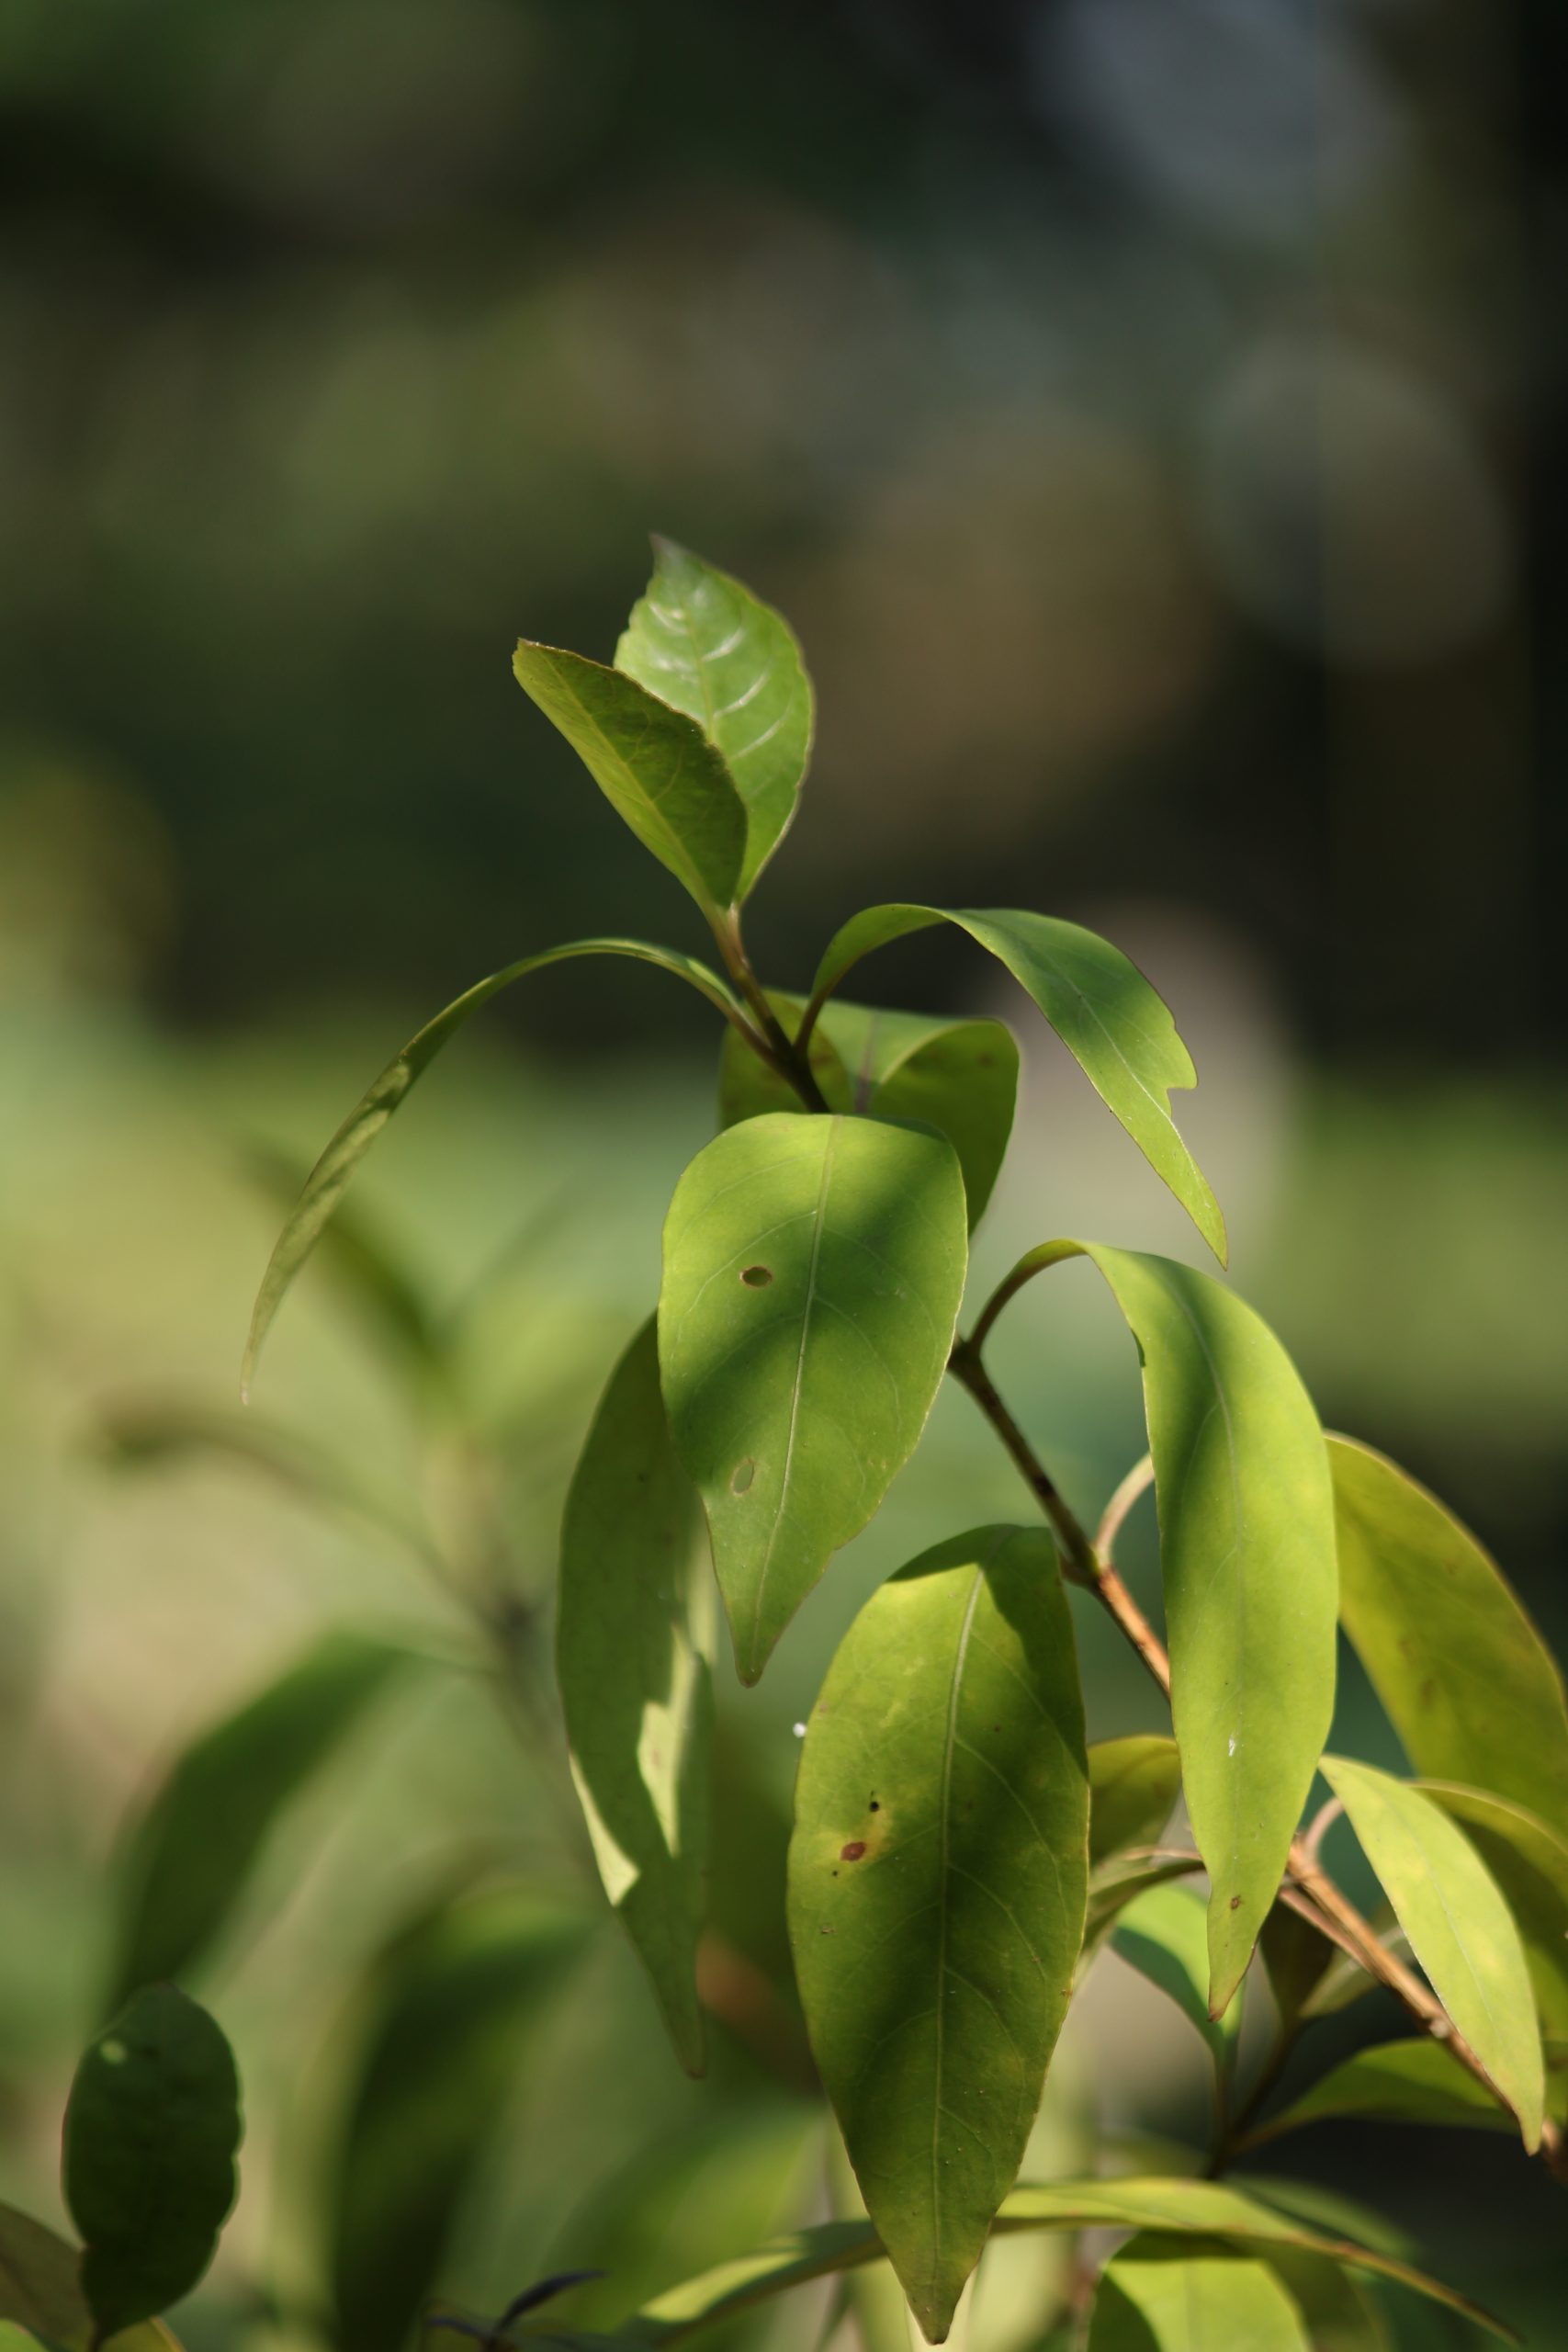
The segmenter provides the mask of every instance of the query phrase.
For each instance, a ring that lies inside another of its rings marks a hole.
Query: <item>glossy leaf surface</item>
[[[659,1338],[662,1385],[676,1449],[703,1498],[740,1675],[755,1682],[777,1638],[837,1549],[865,1525],[919,1439],[945,1367],[966,1267],[966,1218],[962,1177],[953,1148],[942,1137],[867,1119],[773,1114],[726,1131],[702,1152],[680,1180],[666,1224]]]
[[[654,537],[655,569],[649,589],[634,608],[616,650],[615,667],[694,720],[720,752],[747,814],[746,847],[735,896],[743,900],[793,819],[809,757],[813,728],[813,695],[797,641],[783,617],[738,582],[668,539]]]
[[[1413,1951],[1447,2010],[1518,2119],[1526,2147],[1533,2151],[1540,2142],[1544,2094],[1541,2048],[1530,1981],[1519,1934],[1499,1892],[1470,1843],[1440,1807],[1418,1790],[1361,1763],[1325,1757],[1323,1774],[1342,1803],[1364,1851],[1409,1938]]]
[[[81,2250],[28,2215],[9,2206],[0,2204],[0,2319],[28,2332],[28,2336],[65,2352],[85,2352],[92,2328],[92,2319],[82,2294],[79,2274]],[[149,2321],[121,2332],[114,2340],[113,2352],[178,2352],[172,2335],[160,2321]]]
[[[563,650],[520,639],[513,656],[513,671],[524,690],[573,749],[626,824],[708,914],[725,910],[737,899],[747,857],[748,812],[724,759],[695,721],[625,673]]]
[[[1348,2117],[1427,2125],[1450,2125],[1513,2132],[1513,2118],[1438,2040],[1422,2036],[1361,2051],[1335,2067],[1277,2116],[1259,2127],[1251,2136],[1258,2143],[1315,2121]]]
[[[1300,2311],[1277,2272],[1265,2261],[1230,2248],[1147,2233],[1134,2238],[1112,2257],[1100,2276],[1088,2342],[1088,2352],[1313,2352]]]
[[[563,1518],[556,1660],[572,1768],[604,1888],[645,1964],[684,2068],[702,2072],[705,2038],[694,1975],[706,1865],[715,1599],[700,1501],[672,1450],[660,1386],[655,1327],[650,1318],[623,1355],[599,1407],[574,1477]]]
[[[123,1896],[108,2009],[117,2008],[137,1986],[182,1975],[199,1965],[226,1926],[250,1881],[257,1860],[277,1819],[412,1657],[399,1645],[339,1632],[326,1636],[265,1690],[187,1746],[129,1834],[122,1860]]]
[[[84,2300],[105,2336],[154,2316],[187,2293],[205,2273],[237,2188],[234,2158],[241,2133],[238,2080],[227,2040],[209,2014],[170,1984],[143,1987],[86,2049],[75,2072],[65,2120],[62,2176],[67,2205],[84,2243],[80,2275]]]
[[[1314,1409],[1287,1353],[1261,1318],[1221,1282],[1168,1259],[1066,1239],[1043,1245],[1019,1261],[976,1327],[979,1335],[1025,1281],[1066,1259],[1086,1254],[1104,1275],[1138,1343],[1158,1513],[1174,1724],[1192,1832],[1213,1882],[1209,1916],[1212,2011],[1222,2013],[1239,1982],[1275,1895],[1333,1713],[1337,1591],[1333,1501],[1324,1442]]]
[[[1089,1804],[1081,1702],[1070,1615],[1047,1532],[991,1526],[932,1549],[884,1585],[853,1622],[812,1713],[801,1758],[789,1876],[792,1945],[813,2048],[867,2207],[928,2339],[940,2341],[1024,2151],[1066,2007],[1084,1921]]]
[[[1420,1789],[1459,1825],[1501,1891],[1523,1941],[1543,2034],[1548,2041],[1568,2041],[1568,1843],[1527,1809],[1485,1792],[1442,1781],[1423,1781]]]
[[[1175,1740],[1161,1735],[1134,1735],[1090,1744],[1088,1753],[1091,1799],[1089,1849],[1091,1865],[1097,1865],[1127,1849],[1154,1846],[1168,1822],[1180,1791],[1180,1765]]]
[[[575,942],[518,960],[476,984],[424,1025],[384,1069],[339,1126],[315,1163],[273,1250],[254,1307],[242,1373],[242,1388],[247,1396],[264,1341],[288,1287],[311,1251],[362,1160],[414,1084],[468,1018],[513,983],[558,963],[590,955],[609,955],[650,963],[684,979],[728,1016],[737,1016],[739,1009],[724,982],[706,967],[681,954],[637,941],[605,937]]]
[[[1485,1790],[1526,1806],[1568,1838],[1568,1713],[1561,1674],[1540,1637],[1489,1555],[1440,1502],[1390,1460],[1368,1446],[1334,1435],[1329,1442],[1339,1535],[1342,1622],[1417,1772]]]
[[[942,922],[960,927],[1005,965],[1040,1009],[1107,1103],[1224,1263],[1226,1250],[1224,1220],[1213,1193],[1170,1117],[1168,1092],[1196,1084],[1194,1067],[1164,1001],[1127,957],[1098,935],[1070,922],[1020,910],[944,910],[922,905],[894,904],[865,909],[839,930],[824,953],[814,981],[812,1006],[824,1002],[856,962],[880,945]]]
[[[1218,2066],[1227,2064],[1240,2029],[1243,2003],[1234,1998],[1220,2019],[1209,2016],[1206,1907],[1202,1895],[1182,1883],[1156,1884],[1136,1896],[1122,1912],[1111,1937],[1111,1950],[1171,1999],[1202,2037]]]

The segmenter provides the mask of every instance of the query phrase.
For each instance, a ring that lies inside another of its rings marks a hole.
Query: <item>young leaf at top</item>
[[[568,1496],[562,1532],[556,1659],[572,1769],[604,1887],[648,1970],[682,2065],[693,2075],[704,2070],[704,2035],[694,1978],[706,1862],[714,1602],[706,1537],[698,1498],[671,1444],[660,1386],[655,1327],[650,1318],[623,1355],[598,1409]]]
[[[83,2296],[80,2278],[81,2249],[17,2209],[0,2203],[0,2352],[11,2352],[6,2329],[27,2330],[27,2344],[41,2343],[56,2352],[85,2352],[93,2331],[93,2320]],[[121,2332],[114,2338],[113,2352],[179,2352],[174,2337],[160,2321],[150,2321]]]
[[[1258,1315],[1220,1282],[1166,1258],[1066,1240],[1043,1244],[1019,1261],[982,1313],[969,1345],[978,1349],[1001,1308],[1031,1277],[1069,1257],[1088,1255],[1107,1281],[1138,1344],[1155,1478],[1176,1734],[1193,1836],[1210,1873],[1211,2013],[1222,2015],[1239,1982],[1278,1888],[1331,1718],[1335,1689],[1337,1585],[1332,1493],[1321,1430],[1312,1403],[1282,1346]]]
[[[1458,1824],[1499,1887],[1521,1935],[1544,2038],[1550,2041],[1568,2039],[1568,1842],[1527,1809],[1485,1792],[1443,1781],[1423,1781],[1416,1785]]]
[[[1240,2030],[1243,2002],[1234,1998],[1220,2019],[1212,2018],[1209,2012],[1207,1941],[1203,1896],[1180,1883],[1160,1883],[1145,1890],[1122,1910],[1111,1937],[1111,1951],[1168,1996],[1201,2035],[1218,2069],[1228,2066]]]
[[[808,1051],[813,1073],[829,1109],[937,1127],[953,1144],[963,1170],[971,1232],[989,1200],[1003,1160],[1014,1116],[1019,1070],[1017,1045],[1004,1023],[987,1019],[943,1020],[833,1001],[827,1005],[811,1035]],[[719,1115],[723,1127],[773,1110],[798,1109],[798,1099],[737,1032],[728,1033],[721,1054]],[[775,993],[770,1000],[787,1030],[797,1027],[804,1000]]]
[[[1089,1798],[1072,1620],[1046,1531],[990,1526],[934,1547],[885,1583],[852,1623],[812,1712],[801,1758],[789,1870],[791,1936],[812,2045],[869,2211],[928,2340],[940,2341],[1023,2154],[1067,2001],[1084,1920]]]
[[[1070,922],[1020,910],[943,910],[922,905],[893,904],[864,910],[835,933],[819,965],[802,1033],[808,1036],[820,1009],[855,962],[882,944],[942,922],[960,927],[1008,967],[1068,1047],[1098,1091],[1187,1212],[1223,1264],[1227,1254],[1224,1220],[1214,1195],[1169,1116],[1168,1091],[1196,1084],[1194,1067],[1163,1000],[1125,956],[1096,934]]]
[[[122,1862],[123,1894],[107,2009],[115,2009],[141,1984],[179,1976],[200,1963],[241,1899],[274,1823],[397,1674],[414,1662],[412,1652],[382,1641],[335,1632],[325,1636],[268,1687],[188,1745],[128,1835]]]
[[[1416,1957],[1451,2018],[1517,2117],[1525,2145],[1531,2153],[1540,2143],[1544,2098],[1542,2052],[1531,1986],[1519,1933],[1496,1886],[1471,1845],[1440,1807],[1418,1790],[1363,1764],[1326,1756],[1321,1767],[1407,1934]]]
[[[1422,1775],[1486,1790],[1535,1812],[1562,1838],[1568,1838],[1568,1711],[1561,1675],[1544,1643],[1495,1565],[1473,1536],[1425,1488],[1381,1453],[1357,1442],[1331,1435],[1328,1444],[1337,1514],[1342,1622],[1415,1768]]]
[[[711,921],[737,901],[747,854],[748,812],[723,757],[695,721],[625,673],[575,653],[523,639],[515,649],[513,670],[524,690],[576,752],[608,800],[647,849],[675,876]]]
[[[1427,2035],[1360,2051],[1330,2070],[1286,2109],[1252,2132],[1247,2144],[1258,2144],[1313,2122],[1349,2117],[1399,2122],[1512,2131],[1516,2128],[1510,2113],[1440,2041]]]
[[[242,1371],[242,1392],[247,1396],[262,1346],[283,1298],[336,1208],[357,1167],[410,1091],[448,1041],[474,1012],[515,981],[555,964],[586,955],[611,955],[651,963],[688,981],[731,1020],[744,1023],[740,1005],[723,981],[706,967],[682,954],[637,941],[606,937],[574,942],[514,962],[469,989],[422,1028],[378,1075],[331,1138],[313,1167],[273,1250],[254,1307]]]
[[[1180,1765],[1175,1740],[1162,1735],[1134,1735],[1091,1743],[1088,1754],[1091,1795],[1089,1849],[1091,1867],[1128,1849],[1154,1846],[1168,1822],[1180,1791]]]
[[[1134,2237],[1106,2264],[1098,2286],[1087,2352],[1313,2352],[1298,2305],[1269,2263],[1224,2246],[1149,2233]]]
[[[813,729],[813,696],[799,646],[784,618],[734,579],[667,539],[654,537],[655,571],[647,592],[635,606],[615,652],[615,668],[693,719],[719,752],[746,811],[746,847],[734,898],[744,900],[793,819],[809,758]]]
[[[658,1337],[663,1390],[675,1447],[704,1499],[740,1677],[754,1683],[780,1634],[835,1551],[865,1525],[919,1439],[946,1364],[966,1265],[966,1210],[958,1159],[943,1137],[873,1120],[777,1114],[752,1119],[717,1136],[682,1175],[666,1222]]]
[[[228,2041],[209,2014],[170,1984],[141,1990],[86,2049],[76,2070],[65,2118],[62,2168],[65,2200],[83,2240],[81,2291],[103,2337],[158,2314],[192,2290],[208,2267],[236,2191],[234,2156],[241,2134],[238,2080]]]

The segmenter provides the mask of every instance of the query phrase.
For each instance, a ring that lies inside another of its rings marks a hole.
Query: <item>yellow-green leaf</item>
[[[1144,2233],[1123,2246],[1104,2267],[1097,2290],[1087,2352],[1312,2352],[1300,2309],[1269,2263],[1224,2245]]]
[[[1240,2029],[1243,2002],[1235,1997],[1218,2020],[1209,2015],[1209,1976],[1205,1909],[1202,1895],[1182,1884],[1173,1883],[1150,1885],[1122,1909],[1111,1937],[1111,1949],[1124,1962],[1167,1995],[1201,2035],[1217,2066],[1227,2065]]]
[[[1438,2040],[1423,2036],[1363,2050],[1333,2068],[1296,2100],[1251,2133],[1249,2144],[1256,2144],[1318,2120],[1350,2117],[1407,2123],[1513,2131],[1516,2125],[1507,2109]]]
[[[1133,1735],[1092,1743],[1088,1751],[1091,1800],[1089,1849],[1091,1865],[1098,1865],[1127,1849],[1155,1845],[1169,1819],[1180,1790],[1180,1765],[1175,1740],[1163,1735]]]
[[[1500,1889],[1521,1935],[1545,2040],[1568,2040],[1568,1842],[1528,1809],[1490,1793],[1445,1781],[1428,1781],[1416,1784],[1461,1826]]]

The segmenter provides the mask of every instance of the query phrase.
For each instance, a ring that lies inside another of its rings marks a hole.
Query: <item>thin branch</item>
[[[725,966],[756,1023],[756,1033],[743,1027],[742,1033],[757,1055],[791,1086],[807,1110],[818,1114],[830,1111],[811,1069],[804,1040],[793,1041],[783,1027],[750,961],[743,943],[739,910],[732,909],[711,926]]]

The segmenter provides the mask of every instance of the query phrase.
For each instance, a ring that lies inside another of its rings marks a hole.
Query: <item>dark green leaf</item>
[[[1227,2065],[1240,2028],[1243,2002],[1233,1998],[1221,2019],[1209,2016],[1207,1936],[1203,1896],[1181,1883],[1157,1884],[1138,1894],[1122,1912],[1111,1937],[1111,1950],[1171,1999],[1203,2038],[1217,2066]]]
[[[1338,2064],[1291,2105],[1257,2130],[1250,2137],[1257,2143],[1315,2121],[1348,2117],[1429,2125],[1453,2125],[1510,2132],[1516,2127],[1509,2113],[1438,2041],[1425,2036],[1364,2050]]]
[[[1309,2003],[1323,1984],[1337,1955],[1337,1947],[1300,1913],[1283,1902],[1277,1902],[1266,1918],[1259,1938],[1259,1948],[1283,2029],[1290,2032],[1309,2011]]]
[[[720,753],[747,812],[746,848],[735,898],[743,901],[792,820],[809,758],[813,729],[813,695],[796,640],[783,617],[732,578],[667,539],[654,537],[655,573],[616,648],[616,668],[695,721]]]
[[[791,1940],[814,2051],[870,2213],[928,2339],[939,2342],[1023,2154],[1067,2000],[1084,1919],[1089,1803],[1082,1713],[1070,1617],[1048,1532],[993,1526],[936,1546],[883,1586],[858,1616],[838,1654],[811,1717],[801,1759],[790,1860]]]
[[[79,2282],[81,2250],[28,2216],[6,2205],[0,2205],[0,2317],[58,2352],[84,2352],[92,2332],[92,2322]],[[160,2321],[149,2321],[123,2332],[114,2339],[113,2352],[179,2352],[173,2336]]]
[[[475,985],[446,1008],[412,1037],[374,1081],[338,1128],[317,1160],[273,1250],[254,1306],[242,1371],[242,1388],[247,1396],[261,1349],[281,1301],[334,1211],[356,1169],[406,1095],[452,1036],[474,1012],[512,983],[557,963],[587,955],[612,955],[651,963],[688,981],[729,1018],[741,1019],[739,1005],[722,980],[694,958],[648,944],[617,938],[594,938],[567,944],[519,960]]]
[[[703,1498],[741,1679],[755,1682],[777,1638],[837,1549],[864,1526],[918,1442],[946,1364],[966,1265],[965,1206],[959,1162],[946,1139],[875,1120],[775,1114],[747,1121],[711,1142],[681,1178],[666,1224],[659,1329],[662,1384],[676,1448]]]
[[[1460,1826],[1495,1882],[1510,1909],[1522,1939],[1544,2037],[1550,2040],[1568,2040],[1568,1843],[1526,1808],[1480,1791],[1436,1781],[1417,1784]]]
[[[128,1834],[124,1849],[117,1951],[107,2009],[116,2009],[138,1985],[181,1975],[199,1965],[229,1920],[275,1822],[413,1654],[389,1644],[340,1632],[328,1635],[254,1699],[199,1736],[186,1748]]]
[[[1562,1838],[1568,1838],[1568,1713],[1562,1678],[1545,1645],[1495,1565],[1472,1534],[1430,1494],[1384,1456],[1359,1443],[1336,1435],[1328,1440],[1337,1516],[1343,1623],[1414,1766],[1423,1775],[1489,1791],[1537,1813]]]
[[[710,918],[728,908],[739,896],[748,847],[748,812],[724,759],[694,719],[649,691],[633,677],[569,651],[520,639],[513,657],[513,671],[525,691],[574,749],[613,807],[649,852],[673,874]]]
[[[839,930],[823,956],[814,982],[812,1008],[821,1005],[861,957],[892,940],[942,922],[957,925],[999,959],[1017,978],[1077,1058],[1089,1078],[1224,1263],[1226,1249],[1224,1221],[1213,1194],[1170,1118],[1168,1091],[1195,1084],[1193,1065],[1162,1000],[1128,958],[1099,936],[1073,923],[1019,910],[943,910],[922,905],[895,904],[866,909]]]
[[[981,1316],[972,1346],[981,1342],[1001,1307],[1031,1277],[1067,1258],[1088,1255],[1107,1280],[1139,1345],[1158,1511],[1174,1722],[1193,1836],[1210,1873],[1211,2011],[1223,2013],[1244,1973],[1263,1920],[1273,1904],[1332,1714],[1336,1660],[1336,1570],[1332,1491],[1317,1415],[1289,1357],[1263,1320],[1223,1283],[1168,1259],[1066,1239],[1042,1245],[1020,1261]]]
[[[206,2272],[236,2191],[234,2156],[241,2132],[238,2082],[230,2046],[212,2018],[171,1984],[142,1987],[87,2048],[76,2070],[65,2118],[62,2170],[66,2203],[84,2242],[81,2290],[95,2322],[105,2336],[154,2316],[187,2294]]]
[[[705,2039],[694,1979],[706,1866],[714,1594],[700,1502],[671,1444],[660,1385],[655,1326],[650,1317],[622,1357],[594,1418],[566,1505],[561,1544],[557,1662],[572,1767],[604,1887],[648,1970],[682,2066],[702,2073]]]
[[[1143,2233],[1121,2249],[1104,2267],[1097,2291],[1087,2352],[1313,2352],[1298,2306],[1274,2268],[1266,2261],[1223,2245]]]
[[[578,1915],[519,1889],[502,1888],[448,1905],[419,1924],[380,1958],[367,1990],[360,2063],[347,2113],[327,2218],[338,2341],[347,2352],[398,2352],[434,2281],[455,2214],[515,2086],[530,2027],[581,1947],[585,1925]]]
[[[1472,1846],[1439,1806],[1418,1790],[1365,1765],[1331,1756],[1323,1759],[1324,1776],[1342,1803],[1371,1864],[1408,1935],[1415,1955],[1445,2007],[1517,2117],[1528,2150],[1540,2144],[1544,2094],[1541,2046],[1530,1982],[1519,1933],[1498,1890]]]
[[[1175,1740],[1162,1735],[1134,1735],[1092,1743],[1088,1751],[1091,1800],[1089,1850],[1091,1865],[1098,1865],[1127,1849],[1154,1846],[1168,1823],[1180,1792],[1180,1765]]]

